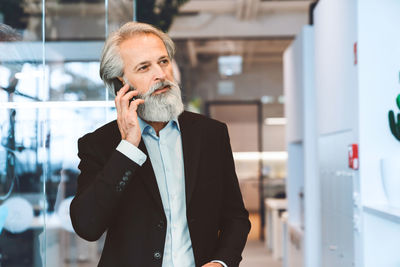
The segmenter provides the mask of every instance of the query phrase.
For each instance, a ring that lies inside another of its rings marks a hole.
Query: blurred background
[[[30,0],[0,0],[0,266],[14,267],[33,266],[96,266],[102,249],[103,239],[90,243],[79,238],[73,231],[69,217],[69,205],[75,193],[78,173],[77,138],[116,118],[113,98],[107,91],[99,76],[99,58],[106,35],[131,20],[153,24],[170,34],[177,47],[174,74],[181,87],[186,110],[203,114],[227,123],[237,172],[245,204],[250,213],[252,227],[244,253],[242,266],[373,267],[400,267],[400,261],[395,250],[400,244],[385,241],[399,235],[400,206],[394,209],[387,203],[379,171],[379,159],[389,152],[393,155],[400,151],[397,141],[391,136],[386,111],[393,107],[399,80],[400,45],[393,25],[400,23],[395,14],[400,8],[397,0],[367,1],[322,0],[318,3],[310,0]],[[371,86],[378,88],[383,84],[391,88],[389,101],[379,109],[374,101],[388,95],[375,92]],[[364,163],[358,172],[358,144],[363,145]],[[390,229],[381,235],[373,235],[383,229]]]

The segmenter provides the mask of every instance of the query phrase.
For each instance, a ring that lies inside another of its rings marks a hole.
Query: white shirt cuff
[[[219,263],[223,265],[224,267],[228,267],[225,263],[219,260],[214,260],[210,262],[212,262]]]
[[[116,150],[117,150],[136,163],[141,166],[146,161],[147,157],[142,151],[132,144],[125,140],[121,140],[121,141],[117,147]]]

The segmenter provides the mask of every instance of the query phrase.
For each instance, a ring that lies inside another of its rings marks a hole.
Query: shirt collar
[[[141,134],[147,133],[153,128],[150,125],[138,116],[139,125],[141,130]],[[173,127],[177,129],[180,133],[180,127],[178,119],[172,119],[171,122],[170,120],[166,126],[167,127]]]

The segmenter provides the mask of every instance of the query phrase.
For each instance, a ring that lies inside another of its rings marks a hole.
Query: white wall
[[[297,229],[301,238],[301,248],[293,250],[293,237],[289,237],[288,260],[289,266],[321,267],[320,252],[321,248],[320,229],[321,220],[320,213],[320,205],[319,182],[317,162],[316,94],[314,84],[314,32],[312,26],[305,26],[300,34],[285,52],[284,57],[284,87],[286,103],[285,110],[288,121],[286,133],[289,153],[288,166],[288,175],[289,225],[290,229]],[[304,194],[302,198],[299,193]]]
[[[297,142],[303,140],[303,126],[304,122],[303,117],[303,110],[304,106],[303,97],[303,61],[302,44],[298,41],[295,40],[284,53],[284,88],[286,105],[285,106],[285,116],[287,117],[287,121],[286,142]],[[300,43],[297,46],[296,43]]]
[[[317,93],[318,130],[319,136],[318,150],[320,168],[322,207],[322,267],[350,267],[354,265],[353,200],[353,181],[358,172],[348,169],[347,158],[348,144],[357,143],[357,104],[358,100],[357,89],[357,67],[354,63],[354,45],[357,41],[357,2],[345,0],[324,0],[319,2],[314,13],[315,37],[315,85]]]
[[[360,149],[360,174],[362,178],[361,185],[361,192],[363,196],[369,196],[362,199],[364,204],[385,203],[386,199],[382,188],[379,160],[384,157],[400,156],[400,144],[390,132],[388,120],[388,111],[393,110],[396,114],[400,112],[396,104],[396,98],[400,91],[399,73],[400,69],[400,37],[399,33],[400,17],[400,2],[396,0],[388,0],[383,3],[371,0],[359,2],[359,55],[360,59],[359,74],[359,87],[360,105],[359,109],[360,119],[360,141],[366,149]]]
[[[314,13],[315,19],[315,56],[316,60],[315,64],[315,79],[318,98],[318,110],[319,116],[318,121],[319,133],[323,135],[341,131],[352,130],[357,122],[357,110],[355,105],[357,104],[357,68],[354,64],[353,47],[357,40],[357,25],[356,20],[357,16],[356,5],[357,1],[339,0],[325,0],[319,2]]]
[[[380,168],[380,160],[383,158],[400,157],[400,144],[390,132],[388,120],[388,110],[393,110],[396,116],[400,111],[395,102],[397,96],[400,92],[400,37],[398,27],[400,23],[400,2],[396,0],[375,1],[371,0],[358,1],[358,15],[359,71],[359,125],[360,147],[360,184],[361,200],[365,210],[365,206],[378,207],[387,206],[387,200],[383,189]],[[400,241],[400,209],[394,211],[397,216],[386,216],[386,212],[371,213],[367,211],[364,215],[363,242],[363,261],[365,267],[383,266],[392,267],[400,266],[400,257],[399,253]]]

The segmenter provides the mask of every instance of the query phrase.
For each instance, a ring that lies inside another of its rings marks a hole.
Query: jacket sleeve
[[[135,173],[139,167],[136,163],[117,150],[113,151],[107,158],[98,150],[99,145],[94,142],[86,136],[78,140],[78,155],[81,160],[78,168],[81,172],[78,178],[78,183],[77,192],[70,206],[70,216],[75,232],[81,237],[89,241],[97,241],[107,229],[110,224],[119,201],[127,184],[135,177]]]
[[[230,267],[238,266],[242,258],[241,255],[244,248],[251,225],[249,219],[249,214],[245,208],[240,190],[238,181],[235,170],[234,162],[228,133],[226,125],[224,123],[224,131],[221,142],[222,142],[222,153],[223,157],[222,161],[223,165],[223,177],[224,181],[223,190],[223,204],[221,210],[222,214],[221,219],[219,241],[217,250],[214,258],[222,261]]]

